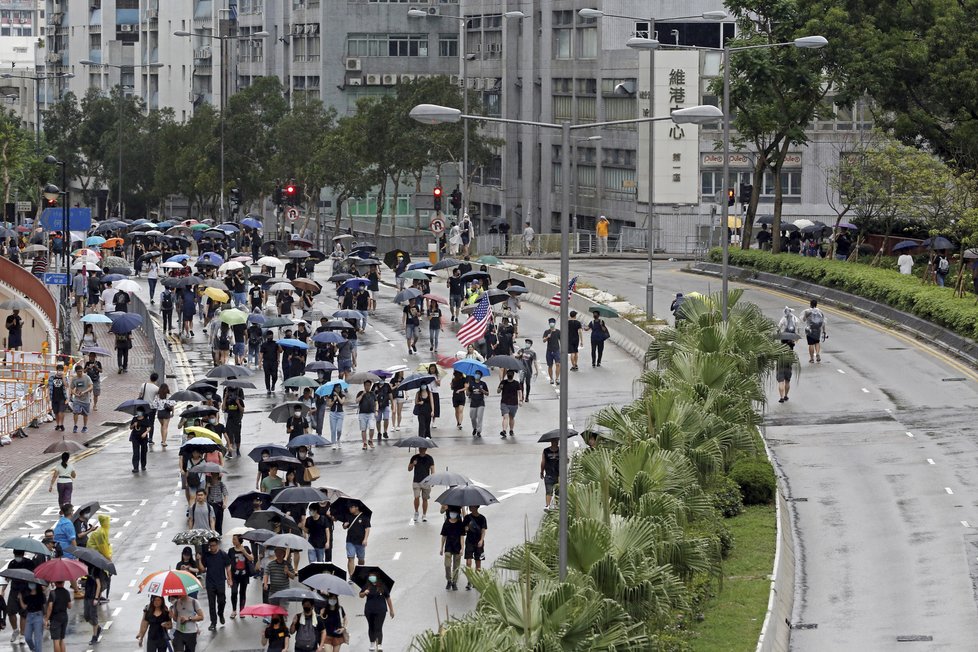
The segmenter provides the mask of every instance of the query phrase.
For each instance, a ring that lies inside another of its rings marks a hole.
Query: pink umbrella
[[[263,603],[255,605],[249,605],[241,609],[240,616],[268,617],[277,615],[288,616],[288,611],[277,605]]]
[[[62,557],[49,560],[41,564],[34,570],[35,576],[49,582],[70,582],[88,574],[88,570],[85,564],[73,559],[67,559]]]

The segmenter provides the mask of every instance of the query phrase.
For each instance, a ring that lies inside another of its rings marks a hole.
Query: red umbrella
[[[456,362],[458,362],[458,358],[454,356],[437,356],[437,364],[441,367],[448,369],[451,369]]]
[[[438,295],[432,294],[430,293],[422,295],[424,299],[434,301],[440,304],[448,304],[448,300],[445,298]]]
[[[67,559],[62,557],[49,560],[41,564],[34,570],[35,576],[49,582],[70,582],[75,580],[88,574],[88,570],[85,564],[73,559]]]
[[[289,611],[277,605],[262,603],[255,605],[249,605],[241,609],[240,616],[268,617],[276,615],[287,616]]]

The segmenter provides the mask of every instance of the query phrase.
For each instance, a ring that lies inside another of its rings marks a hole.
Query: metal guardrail
[[[156,327],[151,315],[142,299],[135,294],[131,295],[130,312],[140,315],[143,319],[140,329],[146,337],[152,351],[153,361],[153,368],[162,378],[166,378],[166,357],[163,352],[166,345],[158,340]]]

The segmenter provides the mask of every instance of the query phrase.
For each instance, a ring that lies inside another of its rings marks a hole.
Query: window
[[[552,23],[553,27],[566,26],[572,26],[574,22],[574,18],[575,12],[572,10],[564,10],[562,11],[554,11],[552,15]]]
[[[428,57],[428,35],[351,34],[347,39],[347,55],[354,57],[364,57],[368,56],[379,57]]]
[[[597,119],[596,110],[596,97],[577,97],[577,107],[578,111],[577,118],[579,120],[593,121]]]
[[[554,58],[559,59],[570,59],[572,55],[571,41],[572,33],[572,29],[553,29],[553,46]]]
[[[635,194],[636,190],[635,175],[635,170],[631,169],[608,167],[602,168],[603,184],[606,196],[613,198],[623,198]]]
[[[782,193],[784,197],[801,197],[801,170],[786,171],[782,170],[781,177]],[[767,170],[764,174],[762,193],[762,197],[766,196],[773,198],[775,194],[774,181],[773,174]]]
[[[553,119],[556,121],[572,119],[572,104],[573,98],[570,96],[561,96],[555,95],[553,98]]]
[[[608,97],[604,99],[605,115],[603,119],[609,121],[637,119],[637,103],[634,98],[624,97]]]
[[[456,58],[459,56],[458,39],[458,35],[441,35],[439,38],[439,57],[452,57]]]
[[[738,171],[730,170],[729,184],[722,184],[722,170],[714,170],[712,171],[704,171],[701,175],[701,193],[704,201],[715,201],[716,194],[727,188],[739,188],[739,184],[751,184],[752,173],[746,170]]]
[[[585,28],[579,30],[580,38],[579,57],[585,59],[593,59],[597,57],[597,47],[598,41],[596,28]]]
[[[596,95],[597,89],[597,84],[595,79],[591,78],[578,78],[574,80],[577,95]]]
[[[493,117],[501,117],[501,101],[500,92],[497,90],[483,93],[482,100],[483,108],[486,116]]]
[[[580,165],[576,165],[576,171],[577,183],[579,188],[585,188],[592,189],[596,187],[596,169],[594,166]]]
[[[558,94],[568,94],[572,93],[573,87],[573,78],[552,78],[552,92]]]
[[[602,165],[606,167],[622,167],[635,168],[635,150],[608,148],[603,148],[602,151],[603,154]]]

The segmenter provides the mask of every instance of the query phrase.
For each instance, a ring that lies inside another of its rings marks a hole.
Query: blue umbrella
[[[368,372],[378,376],[379,378],[384,379],[391,378],[394,374],[382,369],[375,369]]]
[[[368,286],[370,282],[369,279],[363,278],[354,278],[346,280],[341,286],[341,289],[345,288],[355,290],[364,287]]]
[[[166,260],[166,262],[171,262],[182,263],[188,260],[191,257],[187,254],[179,254],[171,257]]]
[[[266,323],[266,318],[264,315],[257,313],[250,313],[247,320],[250,323],[255,323],[260,325]]]
[[[360,312],[355,310],[340,310],[333,313],[332,315],[334,318],[345,319],[355,319],[360,320],[364,319],[364,315]]]
[[[459,371],[467,376],[474,375],[477,371],[481,373],[483,377],[489,376],[490,372],[489,368],[484,364],[473,359],[464,359],[454,363],[452,366],[453,369]]]
[[[114,274],[109,274],[103,277],[101,280],[106,283],[119,281],[127,278],[127,276],[116,273],[112,273]]]
[[[303,349],[307,349],[309,348],[308,344],[296,339],[289,338],[277,339],[276,342],[279,346],[285,347],[289,347]]]
[[[917,248],[921,246],[921,244],[916,242],[910,241],[902,241],[893,247],[891,251],[899,251],[913,249]]]
[[[327,344],[329,343],[336,344],[344,342],[347,339],[338,333],[331,331],[326,331],[315,334],[312,338],[313,342],[318,343],[323,343]]]
[[[106,239],[100,236],[90,236],[85,241],[85,245],[90,247],[91,246],[98,246],[105,243]]]
[[[409,264],[407,268],[409,270],[413,270],[430,268],[433,265],[427,261],[420,261],[413,263]]]
[[[421,388],[436,380],[435,376],[427,374],[412,374],[405,379],[397,388],[403,391],[409,391]]]
[[[112,323],[111,319],[105,315],[97,313],[90,313],[81,318],[81,321],[85,323]]]
[[[158,229],[166,229],[173,226],[175,223],[169,220],[164,220],[166,221],[161,222],[156,225]]]
[[[122,312],[112,312],[109,316],[113,322],[108,332],[119,334],[125,334],[129,333],[143,324],[143,318],[136,313]]]
[[[263,229],[263,224],[258,220],[250,217],[241,220],[241,225],[247,227],[255,229]]]
[[[316,395],[325,396],[332,394],[334,387],[338,385],[343,391],[347,391],[349,388],[349,384],[342,380],[337,380],[328,382],[318,388],[315,392]]]
[[[314,434],[304,434],[291,439],[287,444],[288,449],[294,449],[303,446],[309,447],[316,446],[327,446],[330,442],[318,435]]]
[[[197,264],[199,265],[203,263],[215,266],[221,266],[224,262],[224,258],[214,252],[207,252],[198,257]]]
[[[224,231],[228,233],[232,233],[240,231],[240,228],[236,225],[232,223],[223,223],[214,228]]]

